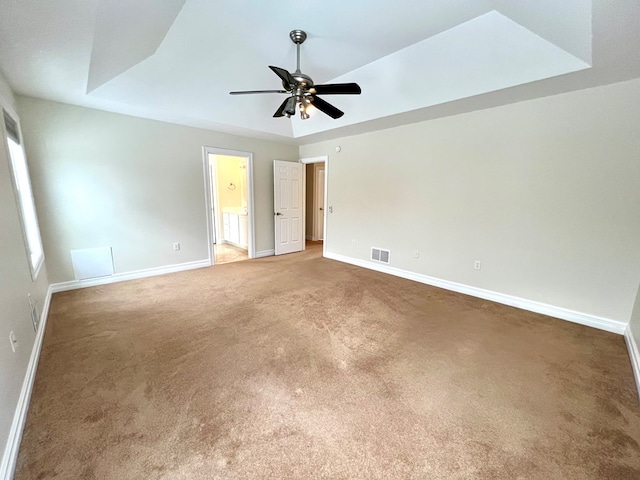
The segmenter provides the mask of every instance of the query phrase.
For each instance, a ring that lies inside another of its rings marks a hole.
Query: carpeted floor
[[[355,479],[411,478],[428,479],[640,479],[640,408],[623,337],[404,280],[322,258],[318,247],[302,253],[246,261],[135,281],[61,293],[54,296],[16,474],[16,479],[310,479],[314,478]]]

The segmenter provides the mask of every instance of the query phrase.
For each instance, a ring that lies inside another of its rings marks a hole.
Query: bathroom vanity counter
[[[223,215],[223,237],[226,243],[228,243],[244,249],[248,249],[248,228],[247,209],[243,207],[225,207],[222,209]]]

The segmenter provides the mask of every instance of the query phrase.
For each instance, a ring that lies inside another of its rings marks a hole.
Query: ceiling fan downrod
[[[297,29],[290,32],[290,37],[292,41],[296,44],[297,56],[297,67],[295,73],[301,73],[300,64],[300,45],[306,40],[307,36],[306,32],[302,30]]]
[[[307,39],[307,34],[303,30],[295,29],[290,32],[290,38],[296,45],[296,52],[297,56],[296,69],[292,76],[296,81],[296,85],[292,92],[295,102],[293,107],[293,111],[289,110],[285,114],[289,117],[295,113],[295,104],[297,104],[299,108],[301,119],[305,120],[309,118],[309,114],[306,110],[311,103],[310,98],[306,98],[310,95],[305,93],[306,88],[313,86],[313,82],[311,78],[301,72],[300,61],[300,45]]]

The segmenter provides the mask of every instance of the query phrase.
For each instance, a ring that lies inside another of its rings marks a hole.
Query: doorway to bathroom
[[[241,261],[255,256],[254,244],[253,213],[252,157],[250,153],[206,147],[204,152],[205,162],[205,174],[209,252],[212,265]]]

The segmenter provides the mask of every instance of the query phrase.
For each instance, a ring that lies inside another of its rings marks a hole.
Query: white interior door
[[[304,245],[303,200],[303,164],[298,163],[274,160],[274,203],[275,255],[283,254],[301,251]]]
[[[325,176],[325,171],[323,167],[316,170],[315,183],[316,205],[317,211],[315,216],[316,220],[316,224],[317,240],[324,240],[324,226],[325,204],[324,192]]]

